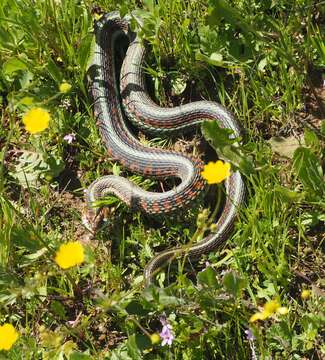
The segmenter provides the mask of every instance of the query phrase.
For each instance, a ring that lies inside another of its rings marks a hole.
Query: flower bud
[[[160,341],[160,337],[158,333],[153,333],[152,335],[151,333],[150,339],[152,344],[155,345],[153,344],[158,344]]]

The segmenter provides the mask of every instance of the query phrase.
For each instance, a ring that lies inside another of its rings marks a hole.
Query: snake
[[[242,130],[234,115],[218,102],[202,100],[174,107],[161,107],[154,102],[148,93],[145,76],[144,66],[147,47],[135,32],[130,31],[130,17],[121,17],[118,12],[111,12],[102,16],[94,25],[94,45],[87,75],[90,95],[93,101],[93,112],[96,123],[109,156],[128,170],[146,177],[163,178],[178,178],[180,183],[168,191],[160,192],[146,191],[126,178],[114,175],[103,176],[92,182],[86,191],[87,216],[86,221],[95,229],[98,223],[95,219],[100,217],[102,206],[96,206],[100,200],[110,195],[115,195],[130,208],[152,216],[176,213],[193,202],[206,189],[206,182],[201,175],[204,164],[200,158],[195,158],[186,154],[170,150],[146,146],[142,144],[130,129],[129,121],[141,129],[150,133],[168,135],[192,127],[205,121],[217,121],[220,127],[232,130],[231,137],[241,137]],[[145,286],[153,285],[155,273],[177,256],[187,256],[192,260],[197,260],[204,255],[216,250],[225,243],[232,233],[239,209],[243,204],[245,196],[245,187],[242,175],[235,169],[225,181],[225,199],[222,211],[215,223],[214,230],[198,242],[165,250],[154,256],[146,265],[144,271],[144,280]],[[126,40],[128,44],[125,56],[120,71],[116,61],[117,55]]]

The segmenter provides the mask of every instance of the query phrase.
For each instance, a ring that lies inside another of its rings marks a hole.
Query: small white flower
[[[61,105],[60,103],[59,107],[64,109],[67,110],[71,107],[71,102],[69,98],[66,98],[61,100]]]
[[[63,137],[64,140],[69,144],[70,144],[76,140],[76,135],[72,133],[70,134],[68,134]]]

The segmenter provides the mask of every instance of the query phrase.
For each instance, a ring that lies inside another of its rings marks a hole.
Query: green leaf
[[[94,358],[89,355],[78,352],[74,352],[69,356],[69,360],[91,360]]]
[[[20,286],[18,277],[14,276],[14,275],[9,273],[1,267],[0,268],[0,290],[4,289],[8,290],[8,288],[15,286]]]
[[[175,78],[171,79],[171,85],[173,90],[173,94],[178,95],[182,94],[185,91],[187,83],[186,80],[186,78],[181,76],[177,76],[179,77],[173,77]]]
[[[24,62],[17,58],[13,58],[8,60],[3,64],[3,71],[5,75],[9,75],[9,76],[16,72],[20,70],[25,70],[27,69],[27,65]]]
[[[283,200],[287,202],[296,202],[300,200],[301,200],[302,196],[301,194],[295,191],[290,190],[283,186],[279,185],[275,185],[274,190],[274,192],[278,193],[282,199]]]
[[[63,80],[62,72],[61,71],[55,63],[50,57],[48,60],[47,69],[50,75],[57,84],[60,84]]]
[[[221,18],[227,19],[226,21],[235,26],[240,28],[245,36],[251,33],[256,34],[255,29],[245,21],[242,15],[238,10],[231,6],[224,0],[209,0],[209,14],[207,18],[207,23],[214,26],[219,24]]]
[[[55,154],[48,155],[40,153],[27,151],[22,151],[21,155],[17,159],[15,164],[11,164],[9,174],[18,181],[24,187],[34,187],[38,186],[38,182],[39,178],[48,176],[51,178],[56,177],[64,170],[65,166],[64,161]]]
[[[132,356],[131,358],[130,356],[127,348],[127,344],[126,343],[122,343],[115,349],[110,353],[110,360],[133,360]]]
[[[320,141],[317,136],[316,133],[311,130],[307,128],[305,128],[304,133],[304,138],[306,146],[310,147],[316,152],[321,151],[321,148]]]
[[[309,211],[311,212],[306,212],[301,215],[301,223],[306,226],[311,227],[317,226],[320,222],[325,222],[325,215],[323,212],[313,211]]]
[[[240,295],[242,288],[243,290],[246,286],[246,281],[245,279],[238,276],[235,272],[231,271],[224,275],[223,282],[225,287],[227,291],[235,297],[237,297]]]
[[[144,6],[147,9],[151,12],[153,12],[155,7],[155,3],[154,0],[143,0]]]
[[[263,58],[259,63],[257,68],[258,68],[259,71],[264,72],[264,70],[267,64],[267,58]]]
[[[140,351],[144,350],[152,346],[150,339],[146,336],[142,334],[136,334],[135,336],[135,340],[138,348]]]
[[[31,262],[38,259],[43,256],[47,251],[48,253],[48,249],[44,247],[40,249],[37,252],[30,254],[24,256],[24,258],[31,261]]]
[[[109,205],[117,204],[121,203],[121,200],[116,197],[112,196],[106,196],[94,202],[94,207],[111,206]]]
[[[219,126],[217,121],[205,121],[202,125],[202,133],[204,137],[216,151],[221,159],[229,161],[234,165],[239,168],[242,173],[248,176],[255,172],[253,164],[251,160],[248,156],[244,154],[242,150],[238,144],[239,138],[233,138],[233,131],[229,129],[224,129]]]
[[[59,316],[62,320],[66,320],[66,310],[62,303],[56,300],[53,300],[51,303],[51,311],[55,314]]]
[[[89,35],[84,38],[82,44],[84,45],[80,47],[79,54],[79,61],[80,67],[82,72],[86,71],[86,69],[88,65],[89,57],[91,52],[92,46],[93,48],[94,37],[90,35]]]
[[[132,359],[137,360],[142,360],[142,356],[137,343],[135,334],[129,336],[128,340],[126,345],[127,345],[128,352]]]
[[[197,51],[195,54],[195,59],[198,61],[203,61],[214,66],[220,66],[218,67],[228,68],[230,67],[230,63],[226,61],[219,61],[220,57],[219,58],[216,54],[218,53],[213,53],[215,54],[212,58],[201,53],[202,52]]]
[[[293,161],[293,167],[299,179],[302,183],[306,189],[311,190],[315,193],[321,196],[325,190],[325,183],[323,179],[323,174],[321,165],[318,159],[314,153],[309,149],[304,147],[300,147],[294,152]]]
[[[217,121],[205,121],[202,125],[202,131],[203,135],[208,142],[209,140],[210,144],[215,148],[213,149],[218,149],[228,145],[231,145],[237,141],[237,139],[231,138],[233,131],[229,129],[221,128],[218,123]]]
[[[5,47],[7,50],[13,46],[12,41],[13,40],[12,37],[11,33],[1,27],[0,28],[0,45],[2,49],[5,45]]]
[[[34,253],[41,249],[43,246],[35,236],[34,231],[30,228],[22,227],[18,225],[17,225],[12,228],[11,233],[11,238],[12,242],[15,246],[22,247]]]
[[[143,316],[147,315],[149,311],[146,310],[139,301],[133,300],[126,306],[125,310],[131,315],[136,315]]]
[[[183,299],[172,296],[170,296],[166,290],[162,288],[158,288],[154,286],[150,286],[146,288],[145,288],[143,292],[143,298],[149,302],[153,302],[157,304],[164,305],[162,306],[180,305],[184,303]]]
[[[118,176],[120,176],[121,170],[120,166],[116,163],[114,163],[112,169],[112,171],[113,175]]]
[[[197,277],[199,281],[202,285],[206,285],[208,287],[212,289],[216,289],[220,287],[220,286],[217,280],[217,274],[215,270],[210,266],[198,273]]]
[[[19,104],[25,105],[28,106],[32,105],[34,101],[34,98],[33,98],[29,96],[26,96],[22,98],[19,102]]]
[[[24,71],[22,76],[19,80],[21,88],[22,89],[27,89],[31,84],[34,77],[33,73],[29,71]]]
[[[223,62],[223,58],[222,54],[215,52],[210,55],[210,63],[211,61],[214,65],[218,66],[222,66]]]
[[[48,175],[49,173],[52,177],[56,177],[64,170],[65,166],[65,165],[62,159],[55,155],[51,155],[47,158],[46,162],[49,167],[49,168]]]
[[[21,155],[17,158],[17,162],[15,165],[11,165],[9,173],[12,177],[19,181],[19,182],[24,188],[29,186],[36,187],[37,185],[37,181],[39,177],[40,173],[47,170],[47,164],[43,159],[42,154],[34,152],[23,151]]]

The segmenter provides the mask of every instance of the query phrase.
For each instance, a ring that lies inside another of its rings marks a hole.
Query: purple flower
[[[245,333],[248,341],[254,341],[255,339],[255,337],[252,332],[251,329],[247,329],[246,331],[245,329]]]
[[[172,326],[168,323],[166,319],[161,317],[160,320],[163,326],[162,330],[159,335],[162,341],[161,345],[163,346],[167,344],[168,345],[170,346],[172,343],[175,337],[173,333],[172,332]]]
[[[167,326],[163,326],[162,330],[159,334],[162,340],[162,346],[163,346],[167,344],[170,346],[172,343],[174,339],[174,336],[172,332],[171,331],[172,327],[169,325],[165,325]]]
[[[63,137],[64,140],[69,144],[70,144],[74,141],[76,140],[76,135],[72,133],[70,134],[68,134]]]

